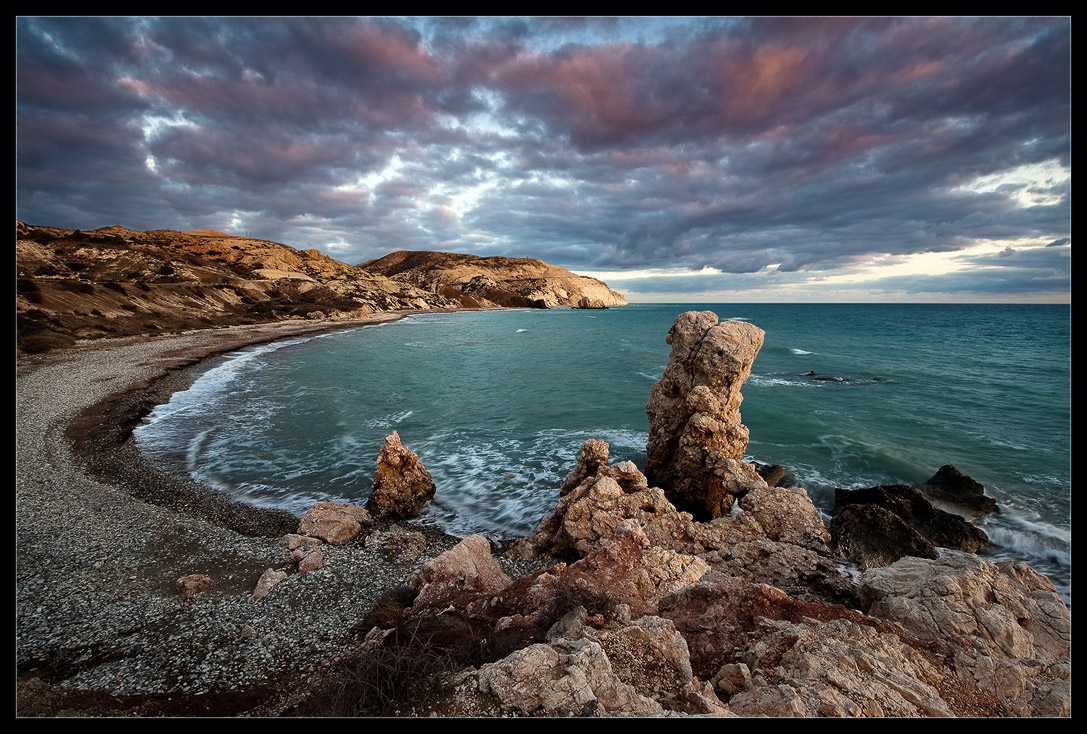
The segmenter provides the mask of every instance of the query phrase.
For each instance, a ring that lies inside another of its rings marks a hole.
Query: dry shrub
[[[378,648],[356,654],[341,663],[323,686],[319,687],[299,707],[296,713],[301,716],[324,716],[347,717],[409,715],[423,711],[441,695],[442,677],[463,667],[454,653],[426,643],[414,636],[400,639],[402,633],[394,632],[391,638]]]

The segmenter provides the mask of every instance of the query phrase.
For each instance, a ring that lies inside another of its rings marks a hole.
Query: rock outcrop
[[[435,495],[436,488],[431,475],[416,454],[402,445],[398,432],[394,431],[385,440],[378,456],[374,484],[366,506],[373,516],[380,519],[398,519],[416,516]]]
[[[968,553],[947,553],[936,560],[905,558],[886,568],[868,570],[862,577],[862,597],[865,610],[870,617],[891,621],[923,639],[945,645],[958,677],[993,693],[1006,713],[1017,716],[1067,716],[1070,712],[1070,677],[1071,615],[1050,580],[1021,563],[994,564]]]
[[[531,258],[485,257],[452,253],[416,251],[400,251],[356,266],[362,271],[379,275],[455,300],[464,307],[522,307],[551,308],[561,306],[598,308],[626,304],[625,298],[597,279],[577,275],[559,267]],[[578,306],[583,300],[588,306]]]
[[[748,429],[740,422],[741,386],[749,376],[754,361],[762,345],[764,332],[751,324],[737,321],[718,323],[718,317],[711,312],[687,312],[677,317],[666,340],[672,347],[671,358],[660,381],[653,386],[646,410],[650,424],[646,475],[650,484],[661,487],[674,505],[701,520],[708,520],[728,514],[736,497],[765,484],[752,465],[742,461],[748,439]]]

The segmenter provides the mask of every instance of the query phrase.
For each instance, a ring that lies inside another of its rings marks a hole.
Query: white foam
[[[406,410],[369,419],[365,424],[368,428],[387,428],[400,424],[415,412],[411,410]]]

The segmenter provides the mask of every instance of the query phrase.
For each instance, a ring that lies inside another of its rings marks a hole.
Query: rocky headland
[[[829,531],[803,488],[771,487],[744,458],[748,430],[740,423],[740,389],[763,342],[758,327],[696,312],[679,315],[669,335],[673,357],[649,399],[649,465],[644,473],[601,441],[587,441],[553,509],[531,537],[501,545],[477,535],[460,540],[409,522],[433,491],[422,458],[391,435],[377,457],[379,494],[370,508],[321,502],[302,518],[245,507],[144,464],[127,439],[126,421],[176,387],[178,367],[253,337],[241,329],[92,343],[19,362],[17,458],[17,649],[19,714],[211,715],[720,716],[1064,716],[1070,713],[1070,614],[1050,581],[1022,563],[993,564],[969,551],[984,540],[939,512],[919,488],[877,488],[840,503],[834,521],[861,506],[909,531],[895,551],[870,547],[863,529],[868,515]],[[945,467],[925,490],[979,492]],[[322,327],[298,321],[260,328],[270,333]],[[843,558],[866,570],[844,575]],[[966,544],[961,551],[946,548],[952,535]]]
[[[86,232],[17,222],[17,343],[23,353],[39,353],[80,340],[288,320],[349,321],[380,312],[509,307],[551,308],[555,307],[600,308],[627,303],[624,298],[601,282],[534,259],[491,257],[433,252],[399,252],[354,267],[313,249],[301,250],[279,243],[207,230],[137,232],[118,225]]]

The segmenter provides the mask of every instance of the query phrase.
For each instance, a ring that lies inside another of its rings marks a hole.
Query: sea
[[[946,463],[982,483],[1001,509],[978,523],[992,540],[983,553],[994,560],[1025,561],[1052,578],[1067,603],[1071,600],[1070,306],[1062,305],[894,304],[637,304],[603,310],[511,310],[411,315],[403,320],[273,343],[236,352],[211,361],[191,387],[154,410],[134,432],[141,449],[153,459],[248,503],[302,513],[318,500],[366,502],[383,438],[395,430],[431,471],[438,491],[422,519],[456,534],[480,533],[499,538],[526,536],[554,507],[560,487],[586,439],[602,439],[610,443],[612,461],[632,460],[644,470],[648,432],[645,405],[670,356],[666,335],[677,314],[695,309],[753,323],[766,331],[765,342],[743,391],[742,420],[751,430],[747,458],[785,467],[789,485],[804,487],[828,520],[835,489],[924,482]]]

